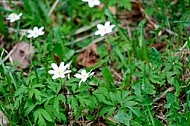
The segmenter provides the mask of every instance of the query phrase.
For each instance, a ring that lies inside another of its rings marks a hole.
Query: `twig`
[[[174,90],[174,87],[171,87],[169,88],[165,91],[159,96],[154,99],[153,102],[155,102],[162,98],[163,97],[168,93],[166,92],[170,92]]]
[[[17,30],[12,28],[8,28],[9,33],[15,32],[20,31],[18,32],[22,35],[25,35],[26,34],[28,29],[21,29]]]
[[[91,26],[85,26],[77,30],[74,35],[76,35],[86,31],[90,29],[100,23],[104,21],[98,20],[97,21],[91,24],[89,25]]]
[[[184,49],[186,46],[188,42],[186,41],[184,45],[182,45],[184,46],[179,49],[180,51]]]
[[[51,15],[53,11],[57,5],[59,1],[60,0],[56,0],[50,10],[48,14],[48,16],[52,16]]]
[[[117,32],[119,30],[115,30],[115,31],[111,33],[106,36],[101,37],[96,39],[89,44],[88,46],[84,47],[81,49],[75,51],[75,53],[79,53],[85,50],[92,45],[101,41],[105,39],[105,37],[106,39],[108,35],[109,36]]]
[[[15,50],[17,47],[16,45],[8,54],[3,60],[4,63],[11,55]]]
[[[10,1],[13,3],[18,5],[19,4],[24,4],[20,1]],[[4,0],[0,0],[0,3],[9,3],[9,1]]]
[[[113,73],[115,75],[120,79],[123,81],[125,79],[118,74],[120,73],[117,73],[112,67],[111,70]]]
[[[68,43],[65,44],[67,45],[71,45],[81,41],[90,37],[94,35],[94,33],[92,33],[87,35],[86,35],[82,37],[78,38],[72,42]]]

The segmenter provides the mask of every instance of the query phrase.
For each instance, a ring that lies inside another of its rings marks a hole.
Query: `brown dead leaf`
[[[151,46],[157,49],[158,50],[160,50],[164,48],[165,46],[166,48],[167,42],[165,41],[161,43],[155,43]]]
[[[89,67],[94,65],[98,62],[98,58],[99,56],[97,52],[97,46],[98,45],[94,44],[90,46],[82,53],[80,53],[77,59],[77,63],[80,65],[81,65],[85,67]]]
[[[8,125],[9,121],[8,123],[8,119],[0,109],[0,125]]]
[[[30,61],[30,56],[31,56],[33,55],[35,51],[34,52],[34,47],[32,45],[25,42],[21,42],[23,43],[18,43],[13,47],[14,51],[12,53],[10,57],[13,62],[18,63],[17,65],[16,65],[18,69],[23,68],[25,68],[29,65]]]

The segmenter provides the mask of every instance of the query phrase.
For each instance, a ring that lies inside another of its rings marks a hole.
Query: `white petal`
[[[116,26],[114,25],[112,25],[111,24],[110,29],[112,29]]]
[[[97,27],[100,31],[101,30],[105,27],[101,24],[98,24]]]
[[[52,77],[52,79],[56,79],[60,76],[57,76],[55,73]]]
[[[81,0],[84,2],[88,2],[90,0]]]
[[[26,37],[29,38],[34,37],[32,36],[34,35],[30,34]]]
[[[29,30],[26,32],[30,33],[33,33],[33,30]]]
[[[65,78],[65,75],[63,74],[60,75],[61,78]]]
[[[92,7],[90,8],[94,7],[94,3],[90,1],[88,3],[89,7]]]
[[[51,65],[54,70],[57,70],[58,68],[57,64],[53,63]]]
[[[22,13],[18,13],[20,14],[17,16],[21,17],[22,15]]]
[[[101,1],[97,0],[95,2],[94,0],[94,5],[99,5],[101,3],[99,2]]]
[[[95,32],[95,35],[98,35],[102,33],[99,29],[98,31]]]
[[[10,19],[10,23],[11,22],[17,21],[14,19]]]
[[[43,26],[38,29],[41,31],[45,28]]]
[[[55,71],[53,70],[49,70],[48,73],[51,74],[55,74]]]
[[[33,29],[33,31],[38,31],[38,27],[35,26]]]
[[[101,36],[104,36],[106,33],[105,32],[101,32]]]
[[[44,33],[43,31],[38,31],[38,36],[41,35],[45,34]]]
[[[65,69],[64,62],[61,62],[59,68],[64,71]]]
[[[110,27],[110,21],[108,21],[105,23],[105,27],[108,28]]]
[[[77,78],[82,78],[82,75],[80,74],[75,74],[74,76]]]
[[[66,74],[72,72],[71,70],[67,70],[62,73]]]
[[[84,79],[84,77],[81,79],[84,83],[87,79],[88,77],[89,76],[85,77]]]
[[[39,36],[35,34],[34,33],[33,37],[36,38]]]
[[[83,75],[87,74],[86,70],[82,70],[81,73],[81,75]]]
[[[91,76],[94,75],[94,72],[90,73],[91,72],[87,73],[90,75],[87,76]]]
[[[113,32],[112,31],[112,29],[108,29],[106,32],[106,34],[109,33]]]
[[[70,67],[71,64],[69,63],[65,65],[65,69]]]

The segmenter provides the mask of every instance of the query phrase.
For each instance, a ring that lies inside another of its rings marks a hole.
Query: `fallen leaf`
[[[8,125],[9,121],[8,123],[8,119],[0,109],[0,125]]]
[[[16,67],[19,69],[21,68],[25,68],[29,65],[30,61],[30,57],[35,53],[34,48],[32,45],[33,44],[29,44],[25,42],[21,42],[23,43],[18,43],[12,48],[14,49],[10,57],[13,62],[16,63]]]
[[[97,52],[97,46],[98,45],[94,44],[90,46],[82,53],[80,53],[77,59],[77,63],[80,65],[81,65],[85,67],[89,67],[94,65],[98,62],[98,58],[99,56]]]
[[[160,50],[164,48],[165,46],[166,48],[167,42],[165,41],[161,43],[155,43],[151,46],[157,49],[158,50]]]

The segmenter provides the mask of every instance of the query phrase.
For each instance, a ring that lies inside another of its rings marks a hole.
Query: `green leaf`
[[[63,35],[60,27],[56,27],[55,29],[54,27],[54,36],[56,40],[58,43],[62,42],[62,39]]]
[[[131,116],[130,116],[127,114],[123,112],[116,114],[114,117],[115,120],[127,126],[130,126],[130,122],[129,121],[131,120]]]
[[[40,101],[41,101],[41,92],[39,90],[35,89],[34,90],[35,98]]]
[[[105,107],[99,111],[101,112],[98,113],[99,117],[100,117],[104,115],[111,109],[111,110],[116,107],[108,106],[106,107]]]
[[[70,58],[74,55],[75,51],[70,49],[65,49],[64,56],[64,61],[66,61],[70,59],[72,59]]]
[[[64,95],[63,94],[59,94],[58,97],[59,100],[63,103],[65,103],[66,100]]]
[[[57,112],[59,113],[59,101],[58,97],[55,97],[54,100],[54,104],[53,104],[56,111]]]
[[[142,89],[145,93],[149,94],[153,94],[152,95],[156,93],[155,88],[155,86],[149,82],[147,78],[145,78],[145,82],[142,83]]]
[[[134,101],[129,101],[125,103],[124,104],[122,107],[123,108],[125,108],[137,105],[138,103]]]
[[[131,4],[130,1],[132,0],[121,0],[119,1],[120,5],[121,6],[129,10],[130,12],[131,8]]]
[[[74,110],[75,113],[77,111],[78,103],[77,99],[75,97],[71,96],[69,96],[68,99],[68,105],[69,103]]]
[[[8,36],[8,30],[7,25],[5,25],[3,21],[3,17],[1,13],[0,15],[0,33],[2,33],[5,37],[6,39]]]
[[[110,83],[114,83],[114,82],[111,71],[110,70],[108,67],[103,67],[102,70],[102,75],[106,82],[110,84]]]
[[[151,48],[149,52],[149,55],[148,55],[150,62],[154,65],[160,65],[162,62],[160,53],[154,48]]]
[[[53,121],[50,116],[47,112],[46,110],[42,109],[40,109],[41,113],[45,119],[51,122],[53,122]]]
[[[43,121],[42,117],[43,118],[44,116],[45,119],[51,122],[53,122],[53,121],[50,116],[47,112],[47,111],[41,108],[38,108],[34,113],[34,120],[36,123],[37,119],[39,120],[38,123],[40,120]],[[43,117],[42,116],[43,114]]]
[[[108,117],[109,117],[115,112],[116,108],[117,107],[113,107],[109,109],[106,115]]]
[[[26,117],[35,107],[37,105],[35,104],[31,101],[27,101],[25,104],[24,108],[27,108],[24,113]]]

